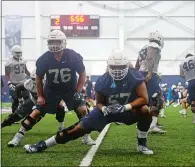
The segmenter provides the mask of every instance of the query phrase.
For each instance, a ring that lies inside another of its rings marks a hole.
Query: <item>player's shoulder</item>
[[[130,68],[129,70],[128,68],[128,74],[127,78],[128,76],[128,81],[131,82],[138,83],[138,84],[143,82],[144,81],[144,77],[140,72],[139,70],[138,72],[138,70],[134,68]]]
[[[64,56],[68,56],[70,62],[75,62],[84,60],[83,59],[83,58],[79,53],[72,49],[66,48],[64,50]]]
[[[49,57],[51,53],[52,52],[47,51],[44,53],[37,59],[36,64],[36,65],[40,65],[48,62]]]
[[[13,64],[14,60],[13,61],[13,57],[11,57],[6,61],[5,66],[9,66]]]
[[[28,79],[24,81],[24,85],[25,89],[29,90],[33,87],[33,83],[32,79]]]
[[[107,85],[109,85],[107,84],[111,82],[111,77],[107,71],[106,73],[105,73],[97,79],[95,86],[95,90],[98,92],[103,92],[100,90],[104,90],[102,89],[106,88]]]

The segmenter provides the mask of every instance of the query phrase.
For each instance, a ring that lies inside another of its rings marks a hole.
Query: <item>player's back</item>
[[[80,55],[74,51],[70,49],[64,49],[63,55],[60,61],[57,61],[54,56],[52,52],[49,52],[49,51],[45,53],[37,60],[36,65],[39,69],[38,73],[38,77],[46,73],[46,83],[45,85],[50,88],[51,88],[52,91],[61,92],[61,93],[73,90],[75,90],[77,81],[76,72],[82,71],[79,66],[83,59]]]
[[[152,47],[157,49],[157,54],[155,60],[156,60],[154,66],[153,72],[157,73],[158,71],[159,62],[161,57],[160,51],[161,52],[160,48],[156,47],[156,45],[152,44],[155,42],[153,42],[149,44],[144,46],[139,52],[139,58],[138,56],[139,65],[140,69],[139,67],[139,71],[142,71],[147,72],[148,70],[147,54],[149,46],[150,47]]]
[[[5,66],[10,68],[10,81],[15,84],[16,84],[20,83],[24,81],[26,77],[25,72],[26,61],[20,59],[19,61],[15,60],[13,57],[11,58],[6,62]]]
[[[122,80],[113,82],[113,78],[112,78],[107,71],[105,74],[98,78],[98,79],[95,86],[95,91],[103,94],[106,98],[106,100],[107,104],[111,104],[117,102],[121,104],[122,105],[126,104],[136,98],[136,86],[143,82],[144,78],[141,76],[139,74],[136,69],[129,69],[127,76]]]
[[[182,62],[180,67],[181,67],[184,73],[186,81],[191,81],[189,80],[195,79],[195,56],[191,56],[189,57],[188,57]]]

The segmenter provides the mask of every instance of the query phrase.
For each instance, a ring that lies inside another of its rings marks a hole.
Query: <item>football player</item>
[[[87,109],[85,103],[84,97],[82,95],[81,91],[83,87],[85,80],[86,75],[85,71],[85,67],[83,63],[83,59],[80,54],[79,54],[73,50],[66,48],[66,36],[62,31],[58,30],[53,30],[48,37],[48,47],[49,51],[45,52],[36,62],[36,74],[37,100],[37,105],[33,112],[22,121],[22,126],[19,131],[17,136],[14,136],[19,143],[22,139],[27,131],[31,130],[36,123],[39,118],[47,113],[52,114],[56,114],[58,106],[61,100],[65,102],[69,110],[73,110],[83,117],[87,114]],[[82,142],[86,144],[91,145],[96,144],[87,133],[82,139]],[[43,82],[42,81],[46,74],[46,82],[43,89]],[[77,83],[77,78],[76,73],[80,75]]]
[[[123,51],[119,49],[114,49],[112,53],[107,62],[108,66],[108,70],[105,74],[98,78],[95,88],[96,93],[97,107],[87,115],[75,124],[59,132],[54,136],[50,138],[45,141],[40,141],[39,143],[31,145],[25,145],[24,148],[26,152],[31,153],[40,152],[48,148],[57,144],[64,144],[72,140],[74,140],[92,131],[102,131],[106,125],[112,122],[121,122],[125,124],[130,125],[137,122],[138,131],[137,140],[137,151],[141,153],[149,155],[154,153],[153,151],[147,147],[147,132],[150,126],[152,119],[147,106],[148,100],[147,90],[144,82],[144,78],[138,74],[135,69],[129,69],[129,59],[125,56]]]
[[[188,83],[188,91],[189,95],[187,99],[188,104],[191,104],[191,110],[193,114],[193,122],[195,125],[195,56],[191,54],[187,54],[184,61],[181,63],[180,68],[180,76],[185,78]]]
[[[151,32],[149,35],[149,44],[143,47],[139,53],[139,55],[136,63],[135,68],[140,71],[140,72],[145,78],[149,99],[150,106],[152,117],[152,121],[150,129],[150,132],[160,133],[164,133],[167,132],[163,130],[158,127],[157,126],[157,121],[159,114],[160,110],[162,106],[161,101],[162,103],[161,96],[161,90],[159,86],[160,80],[159,76],[158,75],[158,70],[159,62],[161,58],[161,49],[162,49],[164,45],[164,41],[163,37],[160,32],[156,31],[157,32]]]
[[[15,89],[15,86],[20,83],[24,82],[25,78],[26,80],[26,75],[29,76],[30,76],[30,72],[28,70],[26,66],[26,61],[22,59],[22,48],[18,45],[14,45],[11,50],[13,57],[12,57],[6,62],[5,67],[5,75],[9,89],[10,96],[11,96],[13,101],[12,102],[12,114],[17,109],[19,102],[17,98],[14,93]],[[28,96],[26,91],[25,93],[24,91],[24,96]]]

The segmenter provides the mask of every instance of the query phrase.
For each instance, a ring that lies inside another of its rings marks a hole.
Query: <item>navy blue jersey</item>
[[[48,51],[43,54],[36,62],[36,67],[37,67],[36,71],[36,75],[43,78],[46,73],[46,81],[45,86],[50,88],[53,91],[62,93],[76,90],[77,80],[76,72],[77,73],[79,74],[85,71],[85,67],[83,63],[83,59],[81,55],[70,49],[64,49],[63,51],[63,55],[60,61],[57,61],[54,56],[53,53]]]
[[[136,97],[136,87],[143,82],[144,82],[144,78],[138,73],[136,69],[129,69],[127,76],[122,80],[120,81],[114,81],[113,83],[113,78],[110,76],[108,72],[106,72],[103,76],[99,77],[96,83],[95,87],[95,91],[104,95],[106,99],[106,105],[113,104],[111,103],[117,102],[123,105],[133,101]]]

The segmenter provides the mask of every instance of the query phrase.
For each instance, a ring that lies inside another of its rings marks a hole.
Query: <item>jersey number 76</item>
[[[60,69],[51,69],[47,70],[49,71],[49,74],[54,73],[54,78],[53,82],[55,83],[59,83],[58,79],[59,73],[60,75],[61,81],[65,83],[66,82],[68,82],[71,78],[71,74],[70,73],[66,73],[66,72],[70,72],[71,70],[68,68],[61,68],[63,69],[58,70]]]

